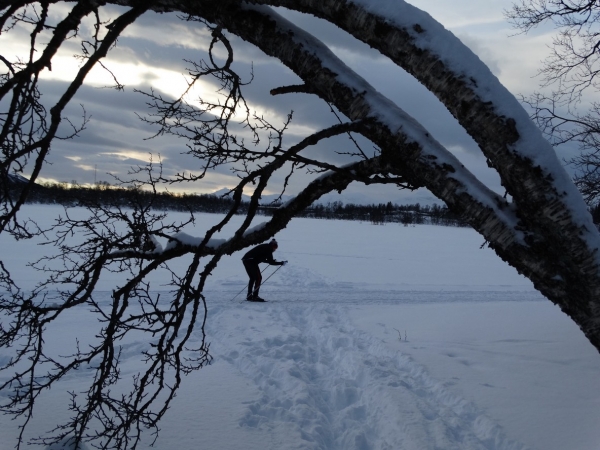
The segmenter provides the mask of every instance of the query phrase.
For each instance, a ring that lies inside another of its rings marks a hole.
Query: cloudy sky
[[[141,121],[137,115],[149,114],[145,96],[133,91],[154,89],[163,96],[175,96],[185,88],[184,72],[191,65],[185,61],[205,58],[210,35],[200,24],[183,22],[175,16],[149,13],[128,29],[105,63],[125,87],[124,91],[110,90],[111,78],[106,71],[95,70],[68,109],[68,117],[76,124],[84,111],[92,118],[78,138],[54,143],[49,164],[42,174],[43,179],[90,184],[100,181],[113,182],[112,174],[125,177],[129,169],[160,158],[166,176],[198,170],[198,163],[186,154],[185,140],[162,136],[149,140],[156,130]],[[537,89],[540,81],[535,75],[551,44],[553,29],[536,30],[528,35],[517,35],[502,13],[511,6],[511,0],[409,0],[412,4],[426,11],[456,35],[478,55],[509,90],[516,95],[528,95]],[[495,174],[488,169],[476,146],[435,97],[403,72],[367,47],[328,23],[281,9],[282,14],[321,39],[347,64],[421,123],[445,146],[458,156],[465,165],[497,191],[502,192]],[[237,71],[248,81],[254,72],[253,82],[244,90],[254,110],[279,125],[292,109],[295,114],[285,142],[290,145],[310,133],[335,123],[336,119],[326,104],[312,97],[303,95],[271,96],[267,92],[275,87],[299,82],[298,78],[274,59],[266,57],[258,50],[231,36],[234,47]],[[432,198],[426,191],[408,194],[391,187],[368,187],[354,183],[341,200],[363,202],[425,202]],[[64,89],[66,79],[77,70],[77,60],[72,56],[78,49],[74,44],[64,50],[53,64],[53,71],[45,73],[45,92],[48,103]],[[169,189],[200,192],[211,192],[236,185],[235,173],[225,169],[208,175],[202,182]],[[314,156],[326,154],[330,162],[343,163],[346,158],[335,151],[349,151],[348,138],[335,138],[310,151]],[[0,46],[15,53],[26,51],[27,35],[24,29],[0,35]],[[306,181],[306,176],[300,176],[290,185],[289,193],[295,193]],[[111,6],[104,11],[104,19],[115,18],[119,10]],[[212,90],[207,84],[197,90],[206,96]],[[64,14],[64,6],[54,9],[56,14]],[[363,143],[367,150],[371,144]]]

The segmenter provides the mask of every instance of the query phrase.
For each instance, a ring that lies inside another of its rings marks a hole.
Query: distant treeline
[[[28,203],[53,204],[59,204],[65,206],[95,206],[144,207],[151,206],[153,210],[204,212],[213,213],[225,213],[229,211],[234,202],[231,198],[205,194],[184,194],[165,192],[159,192],[155,193],[140,189],[123,188],[112,186],[106,183],[100,183],[92,188],[84,186],[71,185],[66,183],[42,183],[34,188],[28,197]],[[247,212],[247,204],[243,203],[239,214]]]
[[[300,216],[323,219],[352,220],[368,221],[375,224],[394,223],[400,223],[405,225],[414,224],[427,224],[447,226],[465,226],[467,225],[454,215],[445,207],[437,205],[427,205],[423,206],[419,204],[399,205],[390,202],[384,203],[367,205],[345,204],[341,202],[335,202],[324,204],[315,204],[305,210]]]
[[[46,183],[34,186],[28,198],[28,203],[55,204],[66,206],[91,206],[95,205],[129,207],[151,205],[152,209],[163,210],[215,213],[227,213],[233,204],[232,198],[208,194],[199,194],[153,193],[138,189],[118,188],[101,182],[93,188],[62,183]],[[338,201],[325,204],[315,204],[303,211],[298,216],[318,219],[367,221],[375,224],[398,223],[406,225],[415,224],[428,224],[448,226],[466,226],[463,222],[451,214],[447,208],[442,206],[413,204],[409,205],[399,205],[391,203],[366,205],[346,204]],[[278,205],[261,206],[259,213],[265,215],[271,215]],[[243,201],[238,214],[246,214],[249,204]]]

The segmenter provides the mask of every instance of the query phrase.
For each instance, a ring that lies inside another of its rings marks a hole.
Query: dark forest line
[[[123,188],[101,183],[92,188],[84,186],[73,186],[66,183],[45,183],[34,186],[28,198],[28,203],[47,204],[56,204],[72,207],[76,206],[129,207],[150,207],[155,210],[174,211],[198,213],[227,213],[233,205],[231,197],[211,194],[182,194],[166,192],[151,192],[139,189]],[[390,202],[377,204],[361,205],[337,201],[323,204],[319,203],[312,205],[297,216],[310,218],[334,220],[354,220],[370,222],[374,224],[399,223],[404,225],[419,224],[427,224],[447,226],[466,226],[461,220],[450,213],[446,207],[437,205],[423,205],[417,204],[400,205]],[[268,216],[280,205],[276,202],[260,206],[260,214]],[[237,214],[245,214],[248,208],[248,202],[243,202]],[[19,183],[13,183],[12,190],[18,190]]]

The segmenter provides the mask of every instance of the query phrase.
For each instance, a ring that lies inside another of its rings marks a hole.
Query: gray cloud
[[[143,164],[147,154],[162,155],[166,176],[199,168],[198,162],[186,154],[186,141],[170,137],[145,140],[157,131],[140,121],[136,114],[150,113],[144,95],[133,93],[134,89],[148,90],[162,69],[185,73],[189,64],[184,61],[206,59],[206,48],[211,37],[203,24],[182,22],[175,14],[146,14],[123,36],[107,62],[108,68],[117,67],[120,62],[149,68],[142,76],[141,85],[126,85],[124,92],[88,86],[82,87],[66,113],[76,123],[82,112],[80,103],[92,117],[85,131],[73,141],[59,141],[54,144],[50,161],[42,176],[66,181],[77,180],[82,183],[91,183],[95,178],[111,181],[103,175],[108,172],[124,176],[131,166]],[[497,176],[488,169],[476,145],[437,99],[409,75],[363,44],[336,27],[312,17],[279,9],[283,14],[321,39],[354,70],[426,127],[437,140],[450,149],[477,175],[487,179],[492,187],[500,191]],[[293,120],[285,142],[289,147],[305,136],[307,132],[324,128],[337,122],[328,105],[314,96],[299,94],[271,96],[269,90],[280,86],[299,83],[298,77],[278,62],[234,36],[230,36],[236,56],[236,69],[247,81],[254,72],[254,81],[243,89],[252,107],[262,114],[266,114],[276,126],[293,110]],[[506,61],[497,55],[493,41],[482,39],[479,27],[463,23],[460,27],[460,34],[467,44],[488,63],[496,74],[503,74]],[[349,158],[338,153],[351,151],[351,143],[345,136],[323,141],[318,147],[307,150],[305,155],[338,164],[349,162]],[[354,183],[350,189],[357,197],[361,189],[375,201],[385,197],[404,198],[406,194],[390,187],[362,187]],[[235,180],[230,168],[224,167],[208,180],[188,189],[215,190]],[[65,83],[54,81],[45,84],[48,104],[65,90]],[[289,187],[292,193],[311,178],[303,175]],[[433,2],[431,6],[437,5],[440,17],[443,21],[446,2]],[[110,7],[108,15],[115,18],[120,8]],[[285,175],[283,170],[274,180],[281,184]],[[509,4],[510,0],[497,0],[494,4]],[[362,143],[368,151],[372,151],[371,143]],[[421,190],[414,198],[425,198]],[[451,17],[456,18],[458,14],[453,10]]]

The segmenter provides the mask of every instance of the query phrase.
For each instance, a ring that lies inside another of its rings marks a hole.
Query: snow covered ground
[[[297,219],[278,235],[279,247],[275,258],[290,261],[266,283],[260,294],[271,302],[262,305],[242,301],[246,277],[238,255],[223,259],[208,286],[209,315],[207,328],[214,364],[188,377],[162,425],[156,449],[348,449],[367,450],[481,449],[598,450],[600,444],[600,355],[561,311],[534,291],[530,282],[508,267],[488,249],[480,249],[483,239],[470,229],[425,226],[405,227],[395,224],[379,226],[366,223]],[[64,392],[54,388],[42,401],[31,431],[44,431],[66,410]],[[25,252],[4,236],[0,240],[4,255],[14,255],[10,261],[13,273],[27,283],[35,277],[23,267],[24,259],[49,250],[32,246]],[[68,344],[87,329],[85,310],[66,317],[56,335],[56,345]],[[143,341],[127,343],[123,364],[124,373],[134,373]],[[14,447],[15,424],[0,416],[0,450]],[[190,234],[200,235],[215,219],[203,214]],[[27,207],[32,215],[49,218],[56,212],[55,207]],[[85,382],[84,370],[69,379],[69,390]],[[110,278],[103,284],[109,302]],[[276,268],[267,268],[266,277]]]

